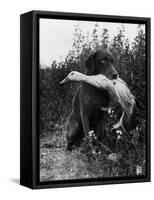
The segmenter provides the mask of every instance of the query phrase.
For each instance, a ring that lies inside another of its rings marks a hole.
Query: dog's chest
[[[88,84],[82,84],[82,86],[80,92],[80,98],[82,102],[81,103],[88,105],[92,107],[96,106],[100,107],[101,106],[107,107],[109,103],[109,95],[107,91],[105,90],[98,89]]]

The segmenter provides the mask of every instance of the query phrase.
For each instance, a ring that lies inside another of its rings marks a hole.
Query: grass
[[[66,151],[66,143],[63,132],[63,127],[55,125],[53,132],[44,133],[40,140],[40,181],[64,180],[73,179],[95,178],[102,177],[111,177],[136,176],[145,175],[145,168],[146,164],[144,139],[141,143],[140,140],[140,131],[138,128],[130,132],[129,131],[129,136],[123,132],[125,131],[119,129],[115,133],[108,131],[104,140],[102,144],[98,142],[94,132],[92,131],[89,132],[89,136],[85,139],[82,144],[79,148],[75,148],[71,151]]]

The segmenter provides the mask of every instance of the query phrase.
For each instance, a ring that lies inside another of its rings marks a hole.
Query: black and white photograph
[[[51,1],[19,0],[9,1],[1,2],[1,30],[0,34],[1,64],[0,78],[1,104],[1,141],[0,150],[1,154],[0,177],[1,199],[25,200],[29,199],[46,200],[50,198],[58,200],[89,200],[101,199],[108,200],[152,200],[154,186],[152,165],[154,167],[154,147],[152,138],[154,115],[153,108],[154,94],[152,89],[154,85],[154,77],[153,59],[154,46],[152,40],[154,29],[154,20],[153,1],[128,0],[127,4],[124,0],[108,0],[82,1],[61,0]]]
[[[136,23],[127,23],[98,21],[39,18],[39,96],[40,94],[39,115],[39,182],[44,182],[68,180],[76,180],[116,178],[120,178],[143,177],[147,175],[147,101],[147,83],[146,24]]]

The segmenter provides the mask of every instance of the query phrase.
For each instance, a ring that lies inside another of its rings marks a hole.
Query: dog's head
[[[114,59],[113,58],[112,54],[107,50],[97,50],[96,52],[89,56],[89,57],[86,62],[87,74],[90,75],[102,74],[106,76],[107,78],[112,79],[116,79],[118,76],[118,74],[113,64]]]

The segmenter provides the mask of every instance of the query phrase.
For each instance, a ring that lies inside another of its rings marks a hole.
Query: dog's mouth
[[[119,78],[119,74],[116,74],[112,75],[112,80],[117,80]]]
[[[113,77],[112,81],[115,86],[119,78],[119,74],[114,78]]]

